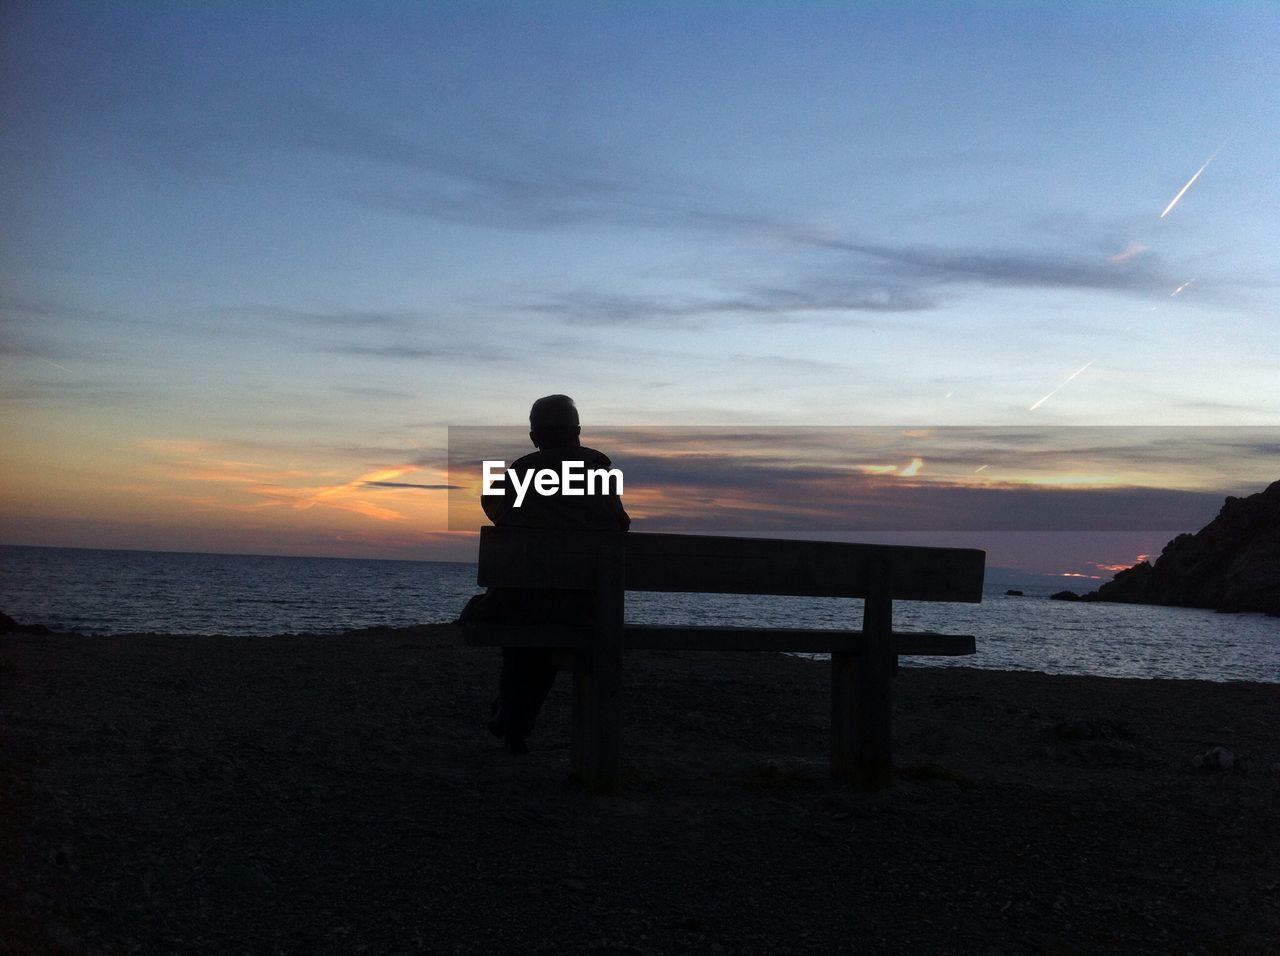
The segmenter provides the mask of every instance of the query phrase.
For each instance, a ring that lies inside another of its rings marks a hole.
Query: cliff
[[[1121,572],[1097,590],[1082,597],[1086,600],[1196,607],[1227,611],[1257,611],[1280,616],[1280,480],[1261,492],[1245,498],[1228,497],[1217,517],[1197,533],[1179,535],[1167,544],[1153,566],[1145,561]]]

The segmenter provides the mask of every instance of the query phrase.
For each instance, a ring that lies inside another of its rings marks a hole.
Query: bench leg
[[[572,763],[574,775],[593,793],[616,795],[620,789],[619,757],[621,718],[621,671],[624,631],[624,606],[623,553],[620,543],[607,545],[601,550],[595,626],[591,650],[575,657]]]
[[[864,607],[863,638],[858,654],[832,654],[832,741],[831,770],[833,777],[870,789],[890,787],[892,777],[891,734],[892,699],[891,690],[896,658],[892,650],[891,596],[888,587],[888,568],[883,566],[873,570]]]
[[[856,696],[855,672],[856,662],[854,655],[847,653],[832,653],[831,658],[831,743],[830,766],[832,779],[848,782],[853,780],[856,736],[856,722],[854,711]]]

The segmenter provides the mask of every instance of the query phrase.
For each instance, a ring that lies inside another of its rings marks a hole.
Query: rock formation
[[[1254,611],[1280,616],[1280,480],[1260,492],[1246,498],[1228,497],[1217,517],[1196,534],[1181,534],[1167,544],[1154,565],[1144,561],[1115,575],[1114,579],[1082,598],[1086,600],[1208,608],[1227,612]]]
[[[46,626],[33,624],[27,625],[19,623],[5,614],[0,613],[0,633],[6,634],[13,633],[21,633],[46,636],[52,633]]]

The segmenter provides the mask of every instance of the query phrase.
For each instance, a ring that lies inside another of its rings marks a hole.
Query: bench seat
[[[624,626],[623,647],[627,650],[763,651],[824,654],[843,653],[857,655],[863,638],[863,631],[824,629],[773,629],[732,626],[641,625],[628,624]],[[467,627],[467,643],[473,646],[566,648],[586,650],[592,645],[594,630],[590,627],[481,624]],[[894,632],[891,636],[891,651],[898,656],[961,656],[976,653],[975,636],[922,632]]]

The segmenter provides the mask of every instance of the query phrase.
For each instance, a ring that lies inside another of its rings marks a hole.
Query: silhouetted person
[[[504,478],[504,496],[481,495],[482,508],[496,526],[627,531],[631,522],[617,494],[571,496],[537,494],[531,482],[524,499],[518,508],[512,479]],[[503,739],[507,750],[518,755],[527,752],[526,740],[556,676],[555,651],[547,648],[504,648],[498,699],[494,702],[490,731]],[[464,622],[563,625],[590,625],[594,613],[593,592],[547,589],[493,588],[469,601],[460,618]],[[547,468],[559,472],[563,461],[583,461],[585,469],[607,469],[612,464],[605,454],[581,445],[579,416],[572,399],[562,394],[540,398],[531,407],[529,437],[538,450],[521,458],[508,467],[519,475]]]

